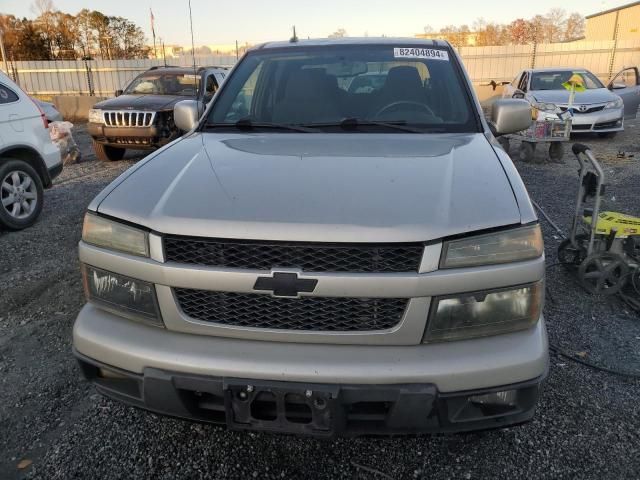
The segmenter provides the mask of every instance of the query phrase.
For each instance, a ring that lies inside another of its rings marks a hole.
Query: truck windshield
[[[194,96],[196,95],[200,79],[199,75],[191,73],[147,73],[136,78],[128,86],[124,92],[126,94],[142,94],[165,95]]]
[[[249,53],[236,68],[217,97],[207,119],[208,125],[213,127],[238,125],[289,126],[324,129],[340,126],[358,130],[362,127],[377,128],[383,126],[406,126],[405,131],[469,132],[478,130],[473,108],[463,80],[454,64],[456,60],[448,49],[391,45],[353,45],[299,46],[259,49]],[[397,133],[399,128],[383,130]]]

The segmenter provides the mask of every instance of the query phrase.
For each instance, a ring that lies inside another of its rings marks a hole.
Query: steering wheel
[[[418,109],[422,110],[431,116],[436,116],[432,109],[425,104],[413,101],[396,101],[384,106],[379,110],[375,113],[374,118],[377,118],[385,112],[399,105],[406,105],[414,107],[418,107]]]

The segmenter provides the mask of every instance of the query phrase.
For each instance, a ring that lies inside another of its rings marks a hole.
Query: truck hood
[[[575,93],[574,104],[584,104],[603,103],[615,100],[617,99],[617,95],[605,88],[598,88]],[[560,104],[567,104],[569,100],[570,92],[564,89],[562,90],[548,90],[532,91],[531,94],[535,99],[536,101]]]
[[[135,110],[147,110],[151,111],[168,110],[172,109],[175,104],[182,100],[192,99],[195,97],[176,95],[149,95],[151,94],[137,95],[122,95],[97,103],[93,108],[109,110],[126,110],[130,109]]]
[[[175,143],[122,179],[117,180],[112,190],[98,205],[98,212],[148,227],[156,232],[205,237],[328,242],[402,242],[425,241],[472,231],[520,223],[520,213],[509,181],[492,147],[482,134],[445,134],[441,135],[286,133],[246,134],[196,133]]]

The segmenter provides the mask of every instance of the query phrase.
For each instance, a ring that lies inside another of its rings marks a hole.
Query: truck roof
[[[300,39],[296,41],[283,41],[267,42],[253,48],[256,49],[283,48],[289,47],[314,46],[353,45],[383,45],[404,46],[427,47],[448,47],[449,43],[445,40],[431,39],[424,39],[409,37],[405,38],[399,37],[345,37],[341,38]]]

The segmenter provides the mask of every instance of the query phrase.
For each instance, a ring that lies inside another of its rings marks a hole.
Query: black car
[[[154,149],[162,146],[178,137],[182,134],[173,121],[173,108],[176,102],[190,98],[200,100],[204,106],[213,96],[224,79],[227,72],[227,68],[217,67],[200,67],[195,69],[188,67],[153,67],[135,78],[125,89],[116,91],[116,97],[97,103],[89,113],[88,131],[92,138],[97,158],[104,161],[119,160],[123,157],[126,149]]]

